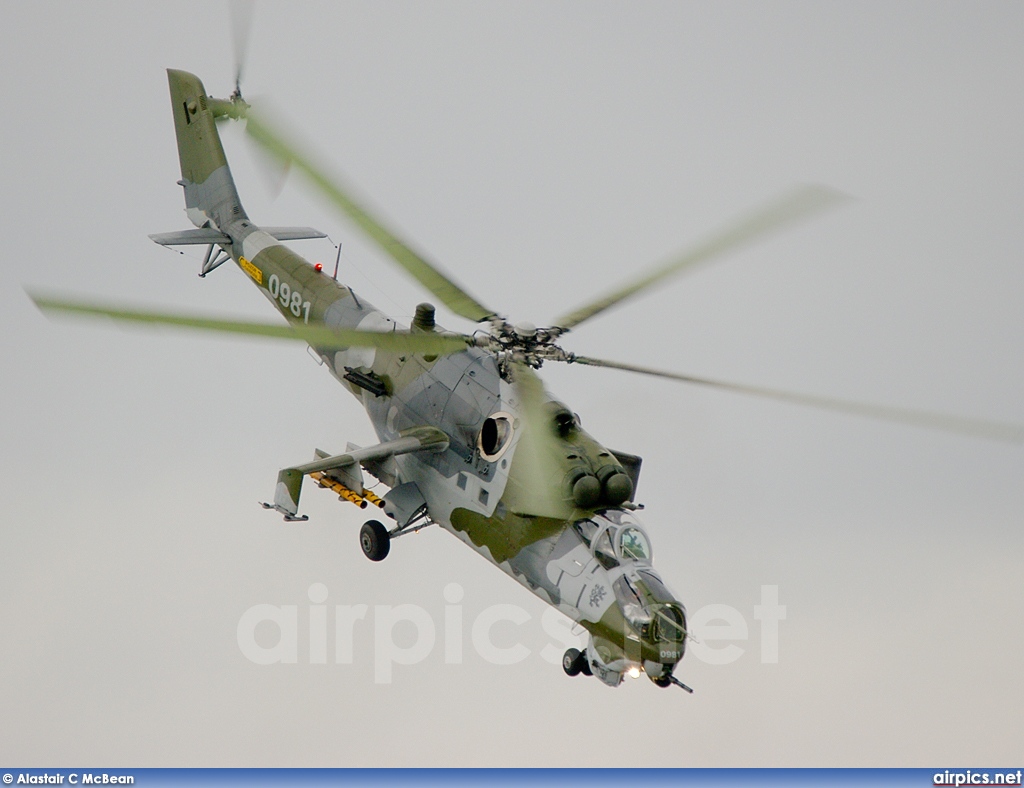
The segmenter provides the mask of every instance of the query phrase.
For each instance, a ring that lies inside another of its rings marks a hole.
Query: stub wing
[[[400,438],[369,447],[354,449],[343,454],[330,456],[318,450],[316,459],[309,463],[282,469],[279,474],[273,504],[262,504],[266,508],[271,508],[281,513],[288,520],[304,519],[297,515],[303,477],[312,473],[328,479],[359,496],[363,494],[362,477],[360,462],[380,462],[390,457],[422,451],[444,451],[449,443],[449,437],[443,431],[432,427],[417,427],[404,431]]]

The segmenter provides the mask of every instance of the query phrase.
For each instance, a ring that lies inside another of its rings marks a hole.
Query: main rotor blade
[[[374,240],[401,266],[456,314],[476,322],[483,321],[495,315],[494,311],[483,306],[445,274],[415,251],[369,212],[364,205],[356,201],[349,190],[337,176],[327,176],[325,168],[317,164],[308,156],[301,153],[295,144],[287,141],[283,133],[273,127],[265,112],[249,111],[246,131],[261,145],[279,159],[303,171],[324,194]]]
[[[862,403],[839,399],[809,395],[668,372],[634,365],[575,355],[570,362],[592,366],[612,368],[654,376],[798,404],[894,422],[973,436],[987,439],[1019,443],[1024,442],[1024,426],[918,410]]]
[[[518,514],[564,519],[570,515],[573,507],[566,501],[559,486],[565,473],[558,458],[563,448],[556,436],[542,381],[533,370],[524,364],[517,362],[512,365],[513,385],[519,405],[521,420],[521,434],[512,459],[506,491],[506,503],[510,510]]]
[[[371,347],[394,352],[424,353],[436,355],[445,355],[465,350],[473,338],[460,335],[444,334],[393,332],[378,332],[295,323],[282,325],[159,312],[119,305],[71,300],[29,292],[29,296],[42,311],[108,318],[131,323],[167,326],[217,332],[259,336],[277,339],[301,340],[319,349],[338,349],[350,347]]]
[[[566,329],[572,328],[628,298],[672,276],[740,247],[780,229],[787,225],[833,206],[846,199],[845,195],[823,186],[802,186],[722,229],[699,244],[661,266],[656,267],[627,285],[556,320],[553,325]]]

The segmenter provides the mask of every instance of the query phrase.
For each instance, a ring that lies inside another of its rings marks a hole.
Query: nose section
[[[641,568],[636,574],[626,571],[613,585],[616,599],[625,625],[632,629],[634,641],[638,634],[644,662],[653,661],[673,666],[682,658],[687,634],[687,626],[684,608],[668,590],[650,568]]]
[[[654,612],[654,629],[656,637],[663,642],[678,643],[680,651],[684,649],[685,639],[687,634],[685,613],[680,603],[666,603],[656,608]]]
[[[649,657],[643,660],[643,671],[656,683],[667,682],[675,667],[682,658],[685,651],[685,642],[687,634],[685,612],[679,603],[662,603],[651,608],[652,620],[649,632]]]

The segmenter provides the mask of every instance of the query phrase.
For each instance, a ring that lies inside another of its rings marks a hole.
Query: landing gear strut
[[[360,545],[365,555],[372,561],[381,561],[389,555],[390,545],[390,535],[383,524],[375,520],[370,520],[365,523],[360,530]]]

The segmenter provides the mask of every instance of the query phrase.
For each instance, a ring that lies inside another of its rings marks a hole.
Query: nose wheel
[[[581,673],[585,675],[592,675],[592,673],[587,656],[586,651],[570,648],[563,655],[562,665],[565,673],[570,676],[575,676]]]
[[[389,554],[390,546],[390,536],[385,526],[377,520],[370,520],[365,523],[360,530],[359,536],[361,549],[366,557],[375,562],[381,561]]]

